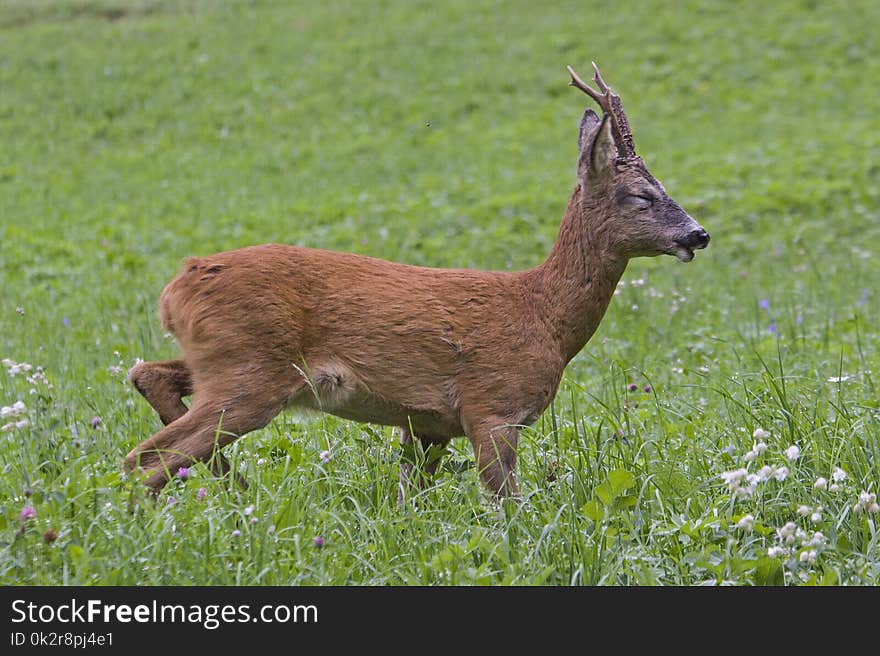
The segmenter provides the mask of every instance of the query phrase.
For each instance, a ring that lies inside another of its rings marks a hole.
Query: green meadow
[[[0,564],[0,583],[50,585],[880,585],[878,335],[880,291],[880,59],[878,2],[755,1],[533,2],[444,1],[308,2],[209,0],[0,0]],[[225,451],[251,485],[245,491],[198,465],[153,501],[120,471],[123,456],[162,425],[125,377],[134,362],[176,357],[178,349],[157,320],[157,296],[185,258],[269,241],[343,250],[419,265],[513,270],[538,265],[550,250],[575,179],[578,122],[590,99],[568,86],[567,64],[587,77],[592,60],[624,101],[640,155],[677,201],[711,233],[712,244],[687,265],[669,257],[632,260],[598,332],[568,367],[554,403],[519,440],[520,503],[497,504],[481,489],[468,440],[455,440],[431,486],[401,509],[395,505],[400,448],[392,428],[286,413]]]

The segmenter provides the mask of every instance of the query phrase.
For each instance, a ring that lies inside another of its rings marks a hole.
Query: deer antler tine
[[[566,66],[571,78],[569,85],[579,89],[595,100],[600,106],[604,108],[603,101],[603,96],[594,90],[581,79],[571,66]]]
[[[602,78],[598,67],[596,63],[592,61],[592,65],[594,70],[594,80],[603,94],[607,93],[611,90],[609,88]]]

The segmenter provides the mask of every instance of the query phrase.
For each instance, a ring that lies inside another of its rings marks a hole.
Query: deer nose
[[[684,245],[690,248],[702,249],[706,247],[710,240],[710,236],[702,227],[689,233],[683,241]]]

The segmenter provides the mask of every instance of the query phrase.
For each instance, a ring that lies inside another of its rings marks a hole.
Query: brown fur
[[[417,437],[424,448],[464,435],[472,441],[482,481],[497,495],[517,495],[515,472],[518,429],[535,421],[554,398],[565,366],[595,332],[630,257],[671,253],[688,260],[685,238],[703,230],[670,198],[637,158],[620,160],[609,121],[588,111],[582,123],[578,175],[555,245],[545,261],[532,269],[516,272],[435,269],[411,266],[353,254],[274,244],[259,245],[189,260],[161,294],[160,313],[164,327],[175,335],[184,354],[180,360],[137,364],[130,379],[168,425],[127,454],[126,467],[145,469],[149,486],[158,491],[178,467],[213,458],[214,451],[246,433],[264,426],[285,407],[320,410],[348,419],[401,427],[404,445]],[[412,462],[401,464],[401,503],[412,478]],[[651,208],[633,207],[632,194],[651,194]],[[225,459],[213,460],[217,472],[226,471]],[[193,394],[189,410],[181,398]]]

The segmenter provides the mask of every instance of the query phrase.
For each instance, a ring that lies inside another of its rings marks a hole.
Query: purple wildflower
[[[645,385],[643,389],[644,392],[647,393],[651,393],[652,391],[652,387],[649,385]]]
[[[324,546],[325,542],[324,538],[321,536],[316,536],[313,540],[314,544],[317,548],[321,548]]]
[[[637,391],[638,387],[638,385],[634,383],[630,383],[627,387],[628,392],[633,392]]]
[[[765,310],[769,309],[770,305],[769,299],[761,299],[759,302],[759,306],[760,308]]]
[[[91,425],[93,429],[96,428],[101,424],[102,420],[100,416],[94,416],[91,420]]]
[[[190,477],[190,468],[184,467],[180,467],[177,471],[176,475],[180,480],[185,481]]]
[[[767,329],[771,334],[777,334],[778,332],[777,326],[775,320],[772,320],[769,325]]]
[[[32,506],[26,506],[21,510],[20,515],[20,520],[23,522],[36,518],[37,514],[35,510]]]
[[[196,498],[200,501],[205,499],[207,495],[207,489],[203,487],[202,487],[200,488],[199,488],[196,494]]]
[[[232,537],[236,538],[241,536],[241,531],[237,529],[235,530],[233,530],[231,534]]]

